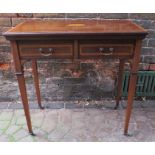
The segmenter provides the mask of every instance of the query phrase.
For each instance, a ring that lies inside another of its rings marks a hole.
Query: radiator
[[[148,97],[154,97],[155,95],[155,71],[139,71],[138,74],[136,89],[135,96]],[[128,94],[128,89],[130,76],[130,72],[129,71],[125,71],[124,74],[123,79],[122,83],[123,81],[122,88],[122,96],[126,97]],[[117,84],[114,91],[115,97],[117,94],[117,89],[116,91],[117,86]]]

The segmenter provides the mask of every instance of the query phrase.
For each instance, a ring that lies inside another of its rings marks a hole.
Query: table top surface
[[[11,35],[21,35],[26,34],[24,35],[41,34],[130,34],[128,33],[137,34],[147,34],[147,31],[140,26],[128,20],[93,20],[85,19],[71,20],[65,19],[67,20],[53,20],[49,21],[45,20],[30,20],[19,24],[13,28],[3,34],[4,36]]]

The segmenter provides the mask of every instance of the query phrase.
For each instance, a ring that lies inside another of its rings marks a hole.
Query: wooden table
[[[128,100],[125,119],[124,134],[127,135],[128,133],[128,128],[134,97],[136,85],[138,66],[140,59],[141,45],[142,39],[144,39],[148,32],[141,27],[127,20],[60,20],[44,21],[40,20],[36,21],[32,20],[21,23],[3,34],[11,43],[12,53],[14,61],[16,74],[18,82],[28,127],[30,133],[33,134],[30,115],[26,89],[24,76],[23,65],[23,61],[28,60],[32,60],[32,66],[34,77],[35,88],[37,96],[38,103],[40,108],[43,108],[41,104],[41,100],[39,86],[39,82],[37,68],[37,60],[54,59],[72,59],[73,61],[77,59],[91,59],[116,58],[120,61],[117,93],[116,102],[116,108],[118,107],[121,96],[121,92],[123,71],[125,60],[131,59],[132,61],[131,73],[129,85]]]

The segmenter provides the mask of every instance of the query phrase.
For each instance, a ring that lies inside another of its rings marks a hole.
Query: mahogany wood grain
[[[39,34],[39,35],[46,34],[61,34],[59,35],[66,34],[100,34],[98,35],[105,34],[113,34],[111,35],[118,34],[130,34],[128,35],[135,34],[139,34],[141,35],[146,33],[148,32],[141,27],[128,20],[83,20],[77,19],[79,20],[54,20],[50,21],[34,20],[24,22],[18,25],[14,28],[10,30],[7,32],[6,33],[7,36],[16,35],[29,35],[34,34],[32,35]]]

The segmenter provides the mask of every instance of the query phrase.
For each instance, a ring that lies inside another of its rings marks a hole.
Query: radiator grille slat
[[[154,76],[152,84],[151,93],[154,94],[155,92],[155,76]]]

